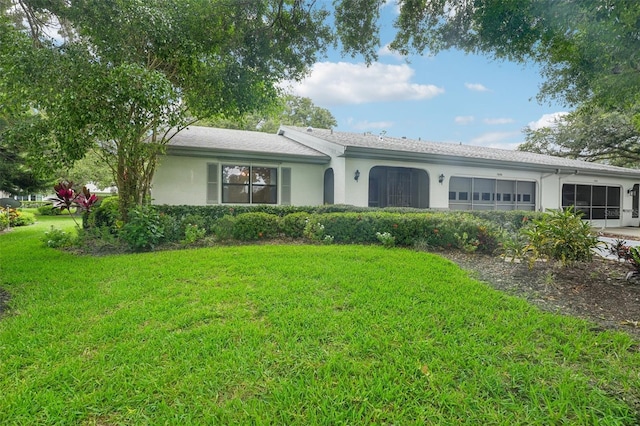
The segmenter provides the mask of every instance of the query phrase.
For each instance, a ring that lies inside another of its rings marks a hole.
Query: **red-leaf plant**
[[[95,194],[91,194],[89,190],[84,185],[79,192],[74,189],[74,183],[71,181],[61,181],[54,185],[55,196],[46,198],[47,200],[52,202],[52,206],[61,210],[61,211],[68,210],[77,227],[79,226],[75,218],[71,212],[71,207],[75,207],[88,213],[98,200]]]

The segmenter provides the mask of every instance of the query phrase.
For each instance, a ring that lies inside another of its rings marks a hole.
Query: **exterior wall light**
[[[438,177],[438,182],[441,184],[443,184],[445,177],[445,175],[444,174],[440,174]]]
[[[360,174],[359,170],[356,170],[354,176],[354,180],[357,181],[359,180]]]

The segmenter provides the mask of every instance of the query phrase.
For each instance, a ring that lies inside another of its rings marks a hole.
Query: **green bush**
[[[163,213],[159,213],[160,226],[162,227],[163,231],[163,235],[162,242],[167,243],[178,242],[184,238],[184,228],[178,219],[172,216]]]
[[[305,227],[310,214],[306,212],[299,212],[285,215],[280,221],[280,229],[284,236],[292,238],[302,238],[304,233]]]
[[[15,227],[31,225],[35,223],[35,214],[18,210],[10,209],[10,213],[9,218],[10,222],[10,226]]]
[[[117,196],[111,196],[103,199],[95,206],[87,216],[86,221],[83,225],[89,228],[95,227],[102,228],[107,228],[112,235],[117,235],[119,231],[120,216],[119,211],[119,200]]]
[[[71,234],[65,231],[56,228],[52,226],[50,230],[44,233],[42,240],[45,246],[52,248],[61,248],[70,247],[74,245],[75,239]]]
[[[151,250],[160,242],[163,237],[163,230],[160,216],[154,206],[144,205],[145,206],[132,208],[128,213],[128,221],[121,229],[119,235],[122,240],[126,242],[130,249],[134,251],[142,251]]]
[[[43,216],[56,216],[61,214],[61,210],[58,208],[53,207],[51,204],[45,204],[47,205],[42,205],[38,207],[37,208],[37,214]]]
[[[233,238],[233,229],[235,222],[235,217],[230,215],[225,215],[216,222],[213,229],[213,232],[218,240],[222,241],[227,240]]]
[[[278,225],[279,219],[277,215],[267,213],[258,212],[254,213],[244,213],[236,216],[232,231],[233,238],[241,241],[245,241],[274,238],[278,235],[279,227]]]
[[[185,231],[185,238],[180,242],[186,245],[193,244],[198,241],[203,239],[206,234],[206,229],[200,227],[196,224],[187,224]]]
[[[9,219],[7,216],[6,212],[2,211],[2,209],[0,209],[0,231],[5,230],[9,225]]]
[[[577,262],[591,262],[593,255],[593,249],[601,244],[596,236],[591,233],[591,227],[589,223],[581,219],[581,213],[578,213],[571,207],[564,210],[553,210],[534,220],[521,230],[522,234],[527,239],[526,252],[531,267],[536,259],[550,259],[558,261],[564,266]]]

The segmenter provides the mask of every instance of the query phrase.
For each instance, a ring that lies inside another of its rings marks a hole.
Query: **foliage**
[[[231,119],[219,117],[209,119],[201,120],[198,124],[214,127],[223,128],[258,131],[270,133],[274,133],[279,129],[280,125],[284,125],[330,129],[338,125],[334,116],[326,109],[314,105],[311,99],[307,98],[290,95],[285,95],[279,99],[278,105],[274,106],[274,111],[260,114],[253,112],[245,116],[238,119]]]
[[[2,211],[2,208],[0,208],[0,231],[6,230],[9,225],[9,219],[6,213],[7,212]]]
[[[631,266],[632,270],[626,275],[626,280],[640,276],[640,248],[628,245],[626,241],[618,239],[614,241],[614,243],[609,246],[609,251],[612,255],[616,256],[618,260],[626,262]]]
[[[68,181],[81,182],[85,184],[91,183],[102,189],[108,188],[116,185],[113,175],[113,171],[99,154],[95,148],[91,148],[87,152],[84,157],[74,163],[72,167],[59,173],[61,178]]]
[[[257,212],[253,213],[244,213],[236,216],[233,224],[232,233],[233,238],[242,241],[247,241],[264,239],[268,239],[276,237],[279,229],[278,223],[279,221],[278,216],[261,212]]]
[[[281,218],[280,223],[280,229],[284,236],[292,238],[303,238],[305,228],[309,217],[309,213],[305,212],[298,212],[294,213],[288,214]]]
[[[303,235],[306,239],[319,242],[324,240],[325,236],[328,236],[325,232],[325,226],[321,223],[315,220],[314,221],[315,217],[305,219],[305,227],[303,231]],[[333,242],[334,238],[335,237],[331,236]]]
[[[112,171],[120,197],[120,216],[126,221],[129,208],[144,203],[160,155],[176,132],[203,117],[238,118],[249,112],[268,109],[278,97],[280,80],[300,79],[335,37],[327,22],[329,13],[322,4],[309,0],[291,2],[266,0],[247,2],[228,1],[182,2],[177,0],[144,2],[129,0],[114,2],[46,2],[26,0],[0,4],[0,67],[3,71],[0,92],[13,104],[38,113],[13,125],[7,135],[17,142],[38,141],[29,148],[32,153],[49,149],[58,162],[70,165],[84,156],[88,149],[95,148],[101,159]]]
[[[231,215],[225,215],[217,221],[214,227],[213,231],[217,239],[221,241],[228,240],[233,238],[233,230],[235,222],[235,217]]]
[[[75,238],[68,232],[51,226],[50,230],[45,232],[42,241],[45,246],[51,248],[65,248],[73,246],[75,242]]]
[[[129,213],[129,221],[125,223],[119,233],[119,237],[126,242],[130,249],[135,252],[152,250],[160,242],[163,237],[163,231],[160,215],[154,207],[149,205],[134,207]]]
[[[187,223],[184,234],[185,236],[181,243],[188,245],[193,244],[200,240],[204,238],[206,234],[206,229],[200,227],[196,224]]]
[[[572,1],[568,0],[500,0],[481,2],[457,2],[453,4],[448,0],[434,0],[426,2],[402,1],[396,24],[398,32],[390,47],[404,53],[410,51],[434,53],[444,49],[457,48],[467,52],[488,54],[498,59],[540,63],[545,80],[541,88],[540,98],[556,98],[573,105],[588,103],[610,109],[625,109],[638,104],[637,94],[640,88],[640,67],[637,54],[637,23],[640,16],[640,4],[634,1],[604,2],[597,0]],[[355,10],[353,14],[364,13]]]
[[[0,230],[4,229],[8,226],[15,227],[31,225],[35,222],[35,215],[32,213],[19,210],[20,209],[0,207],[0,217],[3,217],[2,223],[4,226],[0,224]]]
[[[91,193],[84,185],[80,191],[75,190],[73,182],[61,181],[54,186],[55,196],[47,198],[47,201],[52,202],[53,208],[59,209],[61,212],[66,210],[71,214],[71,208],[74,207],[84,212],[83,217],[83,223],[86,224],[86,220],[93,206],[97,203],[98,199],[96,195]],[[77,223],[74,216],[72,215],[73,220]]]
[[[597,236],[592,234],[589,222],[581,220],[581,212],[576,212],[573,207],[562,210],[552,210],[540,218],[534,220],[521,231],[523,236],[527,238],[526,254],[529,260],[530,267],[538,259],[547,259],[559,261],[564,266],[579,262],[588,262],[592,260],[594,250],[600,243]]]
[[[395,245],[395,237],[392,236],[391,233],[387,232],[379,233],[381,232],[376,232],[376,237],[384,247],[389,248],[394,247]]]
[[[38,215],[45,216],[56,216],[61,214],[61,210],[49,204],[45,204],[47,205],[42,205],[38,207],[37,208]]]
[[[640,126],[635,126],[633,122],[634,114],[632,110],[618,110],[608,111],[601,108],[591,108],[583,107],[563,117],[552,126],[534,130],[530,128],[525,129],[527,141],[519,146],[519,150],[584,160],[605,162],[609,164],[626,167],[638,167],[640,163]]]
[[[120,225],[119,212],[118,208],[119,204],[117,196],[112,196],[110,197],[106,197],[99,202],[94,209],[92,209],[87,218],[87,227],[90,228],[96,227],[97,228],[104,228],[108,229],[109,233],[117,236]]]

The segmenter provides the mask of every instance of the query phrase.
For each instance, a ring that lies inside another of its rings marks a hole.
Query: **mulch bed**
[[[565,267],[545,262],[536,262],[531,269],[526,263],[511,263],[499,257],[457,252],[440,253],[470,272],[472,276],[490,285],[494,288],[525,299],[531,303],[546,311],[580,317],[596,324],[595,329],[612,329],[625,331],[640,341],[640,281],[636,279],[628,281],[624,278],[631,269],[628,264],[596,257],[591,263]]]

